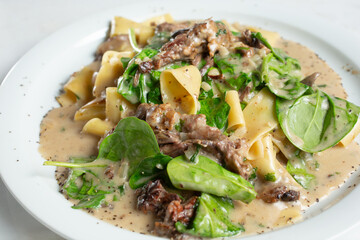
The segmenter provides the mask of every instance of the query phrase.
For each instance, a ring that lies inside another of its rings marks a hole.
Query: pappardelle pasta
[[[358,120],[360,108],[344,99],[330,88],[321,89],[319,81],[337,81],[333,71],[334,80],[322,79],[319,73],[313,73],[316,64],[321,72],[332,70],[320,60],[304,71],[299,61],[290,54],[316,57],[314,53],[302,46],[282,39],[278,34],[251,27],[214,20],[176,22],[167,14],[140,23],[121,17],[114,17],[108,37],[97,49],[95,61],[72,75],[57,100],[62,107],[51,112],[43,119],[39,149],[48,160],[43,164],[59,167],[56,175],[62,192],[73,202],[75,209],[84,209],[103,220],[111,222],[116,226],[139,232],[177,238],[187,235],[210,238],[259,233],[299,221],[304,210],[328,194],[334,186],[340,185],[359,164],[359,147],[352,141],[360,131]],[[69,142],[60,144],[61,152],[47,142],[50,137]],[[336,159],[340,154],[346,161]],[[56,132],[60,125],[62,131]]]

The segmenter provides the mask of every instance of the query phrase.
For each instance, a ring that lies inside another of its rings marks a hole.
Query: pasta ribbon
[[[181,113],[191,114],[195,114],[197,112],[198,102],[198,98],[200,91],[201,79],[201,75],[199,71],[195,66],[190,65],[175,69],[169,69],[162,72],[160,76],[160,87],[162,99],[164,103],[168,103],[175,109]]]
[[[67,97],[62,97],[61,101],[62,100],[67,101],[71,101],[72,98],[70,93],[74,94],[77,100],[88,101],[92,96],[92,91],[91,93],[92,85],[92,80],[94,72],[98,71],[99,67],[99,63],[97,62],[93,62],[93,63],[88,65],[88,66],[83,67],[80,71],[74,73],[64,87],[65,93],[68,95],[64,95]],[[67,98],[66,100],[64,99]]]
[[[105,110],[106,118],[115,124],[119,122],[120,120],[121,119],[130,115],[136,110],[136,106],[132,104],[117,92],[117,88],[115,87],[108,87],[106,90],[106,105]]]
[[[287,159],[291,159],[295,157],[295,154],[298,150],[287,138],[281,129],[282,128],[279,128],[277,129],[271,133],[272,137],[272,140],[275,145],[283,154]]]
[[[130,28],[134,29],[137,39],[138,43],[141,45],[145,45],[147,44],[147,40],[154,35],[154,28],[148,24],[138,23],[134,21],[127,19],[123,17],[115,17],[112,21],[110,33],[111,38],[112,37],[118,35],[126,34],[127,35]]]
[[[82,130],[83,132],[95,135],[102,137],[103,136],[113,128],[113,123],[105,120],[102,120],[98,118],[92,118],[94,119],[90,119],[84,126]]]
[[[56,99],[61,106],[63,107],[67,107],[75,103],[77,99],[74,93],[67,91],[69,92],[66,92],[62,94],[57,97],[56,98]]]
[[[228,117],[228,130],[232,131],[242,127],[245,127],[245,121],[242,109],[241,108],[238,92],[234,90],[231,90],[226,92],[225,100],[230,107],[230,109]]]
[[[246,131],[244,135],[239,135],[239,131],[235,131],[234,135],[240,137],[244,137],[250,149],[257,140],[261,139],[263,135],[269,132],[273,129],[278,125],[278,121],[275,114],[275,97],[267,88],[263,88],[257,95],[253,97],[249,103],[245,108],[243,112],[246,125]],[[251,154],[246,157],[250,160],[254,160],[254,156],[250,153]]]
[[[115,16],[112,21],[111,23],[110,36],[111,37],[118,35],[124,34],[128,34],[128,29],[131,28],[135,29],[139,28],[141,24],[131,20],[123,17]]]
[[[122,57],[132,58],[135,54],[132,52],[122,52],[110,51],[106,51],[102,58],[101,67],[96,77],[93,89],[93,95],[98,98],[104,93],[106,88],[116,86],[116,82],[119,77],[123,74],[124,69],[121,60]]]
[[[260,139],[255,142],[249,151],[249,155],[253,155],[253,160],[248,162],[250,162],[252,166],[257,168],[257,173],[264,178],[267,174],[272,174],[272,172],[277,180],[280,175],[281,174],[277,171],[276,164],[276,160],[277,162],[276,156],[273,145],[271,135],[268,133]]]
[[[99,101],[98,99],[94,99],[94,100],[89,102],[83,106],[75,113],[74,120],[76,121],[80,121],[89,120],[93,118],[99,118],[104,119],[105,117],[105,102],[103,101]]]

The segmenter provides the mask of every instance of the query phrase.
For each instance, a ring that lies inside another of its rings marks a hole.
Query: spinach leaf
[[[150,77],[148,77],[148,74],[141,74],[139,78],[139,83],[135,87],[134,82],[135,76],[139,66],[137,62],[145,59],[146,58],[151,58],[155,56],[158,52],[157,50],[150,48],[145,48],[140,52],[132,59],[131,59],[126,68],[123,74],[118,81],[118,93],[120,94],[129,101],[134,104],[141,102],[146,103],[146,97],[148,90],[146,87],[146,80],[150,80]]]
[[[311,184],[315,178],[315,176],[307,172],[307,170],[304,161],[301,159],[290,159],[292,160],[288,160],[287,164],[286,169],[289,173],[303,188],[308,189],[310,188]]]
[[[345,100],[330,96],[318,90],[318,91],[312,94],[303,96],[295,100],[285,100],[278,97],[276,101],[276,112],[281,127],[284,133],[291,142],[298,148],[306,152],[314,153],[322,151],[337,144],[340,140],[348,134],[357,122],[360,109],[359,107]]]
[[[103,160],[94,160],[94,158],[80,158],[71,158],[72,162],[68,163],[60,162],[54,162],[48,161],[44,162],[44,165],[49,165],[61,167],[67,167],[71,168],[68,179],[67,180],[63,187],[63,189],[68,196],[73,199],[81,200],[76,204],[71,208],[77,209],[82,208],[98,208],[105,201],[105,197],[107,194],[111,194],[115,192],[115,189],[109,186],[109,184],[99,178],[98,174],[94,173],[91,169],[99,169],[102,171],[108,166],[107,162]]]
[[[106,159],[113,161],[119,161],[123,159],[129,160],[129,174],[131,175],[142,160],[160,153],[159,147],[154,133],[151,128],[146,122],[135,117],[128,117],[120,120],[113,133],[108,136],[101,142],[97,159],[101,158]]]
[[[162,31],[164,32],[159,32],[155,33],[155,34],[149,41],[149,45],[146,46],[149,48],[153,48],[151,49],[159,50],[162,46],[163,45],[170,40],[171,36],[171,33],[166,31]]]
[[[243,72],[242,72],[235,78],[231,78],[227,79],[227,81],[231,87],[238,91],[249,84],[252,80],[249,76],[249,75]]]
[[[191,190],[204,192],[237,200],[240,200],[246,203],[250,202],[256,197],[256,193],[252,185],[239,175],[231,172],[227,170],[215,162],[208,158],[200,155],[198,161],[194,163],[187,161],[185,156],[179,156],[170,161],[167,166],[167,172],[171,182],[177,188],[187,190]]]
[[[217,54],[214,58],[214,62],[218,67],[223,75],[226,81],[231,88],[231,89],[239,91],[239,90],[243,88],[250,82],[251,82],[251,79],[249,75],[241,71],[242,69],[241,58],[241,54],[237,53],[233,53],[225,57],[221,57]]]
[[[105,194],[98,194],[96,195],[89,195],[85,197],[83,197],[80,201],[80,202],[73,206],[71,207],[75,209],[88,208],[96,208],[100,207],[103,202],[104,202],[105,198]]]
[[[267,40],[268,39],[264,38],[260,32],[256,32],[251,34],[253,38],[255,38],[262,42],[265,46],[271,50],[273,54],[280,62],[285,63],[286,60],[281,52],[281,50],[276,48],[273,48]]]
[[[166,167],[168,163],[168,162],[173,159],[169,156],[160,153],[154,156],[143,159],[136,169],[134,173],[130,178],[129,181],[129,185],[132,189],[136,189],[143,186],[144,185],[149,181],[151,180],[158,179],[166,172]]]
[[[301,68],[299,62],[295,59],[286,56],[283,58],[287,61],[283,62],[279,61],[275,56],[276,55],[269,53],[263,60],[261,72],[261,77],[271,91],[277,96],[289,100],[298,98],[302,95],[308,90],[309,86],[306,85],[300,82],[302,77],[300,72]]]
[[[126,69],[131,59],[132,58],[125,57],[123,57],[120,59],[122,63],[124,69]]]
[[[226,237],[235,235],[242,231],[246,231],[243,226],[235,224],[228,218],[230,210],[234,208],[231,200],[224,198],[213,196],[205,193],[201,193],[203,194],[198,198],[198,206],[196,212],[195,218],[189,226],[186,226],[180,222],[175,223],[176,228],[179,232],[204,237],[214,238],[219,237]]]
[[[230,106],[227,104],[223,98],[205,98],[207,99],[200,100],[200,109],[197,114],[202,114],[206,115],[207,125],[219,128],[220,130],[224,130],[225,129],[227,125],[228,115],[230,110]]]

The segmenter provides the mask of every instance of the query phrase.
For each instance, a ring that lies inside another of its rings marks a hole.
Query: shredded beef
[[[242,34],[241,41],[249,46],[257,48],[263,48],[264,46],[257,38],[253,38],[251,33],[253,33],[248,29],[246,29]]]
[[[177,233],[174,225],[176,222],[180,222],[184,224],[188,224],[193,216],[195,209],[195,204],[198,196],[193,196],[184,203],[177,194],[167,192],[158,179],[154,182],[150,181],[147,185],[142,188],[137,190],[136,192],[138,199],[137,208],[142,211],[146,214],[150,212],[156,214],[157,220],[155,223],[155,232],[159,235],[164,236],[173,236]]]
[[[176,35],[174,36],[175,33],[181,33],[181,31],[187,31],[189,26],[190,26],[190,22],[171,23],[165,22],[158,25],[157,26],[155,30],[155,32],[170,32],[173,36],[171,37],[176,37]]]
[[[120,51],[127,51],[132,50],[129,39],[127,34],[121,34],[123,35],[119,35],[111,37],[101,44],[99,46],[96,52],[96,56],[102,56],[105,52],[109,50]]]
[[[252,168],[250,164],[243,161],[244,157],[243,150],[247,147],[242,139],[231,140],[226,136],[216,127],[211,127],[206,124],[206,117],[202,114],[191,115],[185,114],[181,114],[172,109],[169,104],[164,104],[156,105],[143,103],[145,104],[140,104],[136,112],[135,116],[146,121],[152,128],[158,141],[161,152],[172,157],[183,155],[186,150],[197,145],[201,145],[203,150],[213,155],[220,160],[225,162],[228,168],[233,171],[238,173],[246,179],[250,176]],[[175,130],[175,125],[182,122],[180,131]]]
[[[274,203],[280,201],[288,202],[292,201],[296,201],[299,200],[300,195],[300,191],[290,190],[285,186],[277,186],[279,187],[275,187],[267,191],[265,191],[261,194],[260,198],[264,201],[268,203]]]
[[[155,213],[159,217],[164,217],[166,212],[167,206],[173,201],[181,201],[180,197],[176,194],[167,192],[161,184],[159,179],[154,182],[148,182],[148,184],[142,188],[138,189],[136,193],[138,197],[137,202],[137,208],[145,213],[151,212]]]
[[[153,129],[158,130],[173,130],[175,126],[175,125],[179,120],[180,114],[173,109],[171,108],[170,104],[163,104],[159,105],[149,104],[144,103],[139,105],[136,111],[135,116],[140,119],[145,120]]]
[[[232,38],[231,32],[227,29],[225,25],[220,23],[216,23],[212,20],[206,20],[205,22],[196,24],[191,28],[187,31],[183,31],[178,33],[175,38],[170,41],[162,46],[158,55],[154,59],[154,68],[158,69],[168,64],[178,60],[187,60],[191,61],[198,55],[204,53],[208,53],[212,58],[217,51],[218,51],[220,47],[228,48]]]
[[[214,61],[212,57],[208,56],[205,58],[205,62],[206,61],[204,66],[200,69],[201,76],[204,76],[209,69],[214,66]]]

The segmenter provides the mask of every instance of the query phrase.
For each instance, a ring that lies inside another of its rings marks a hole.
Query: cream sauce
[[[319,162],[320,166],[319,170],[313,172],[317,180],[317,184],[313,189],[301,191],[301,199],[294,203],[279,202],[274,204],[268,204],[257,198],[248,205],[235,201],[235,209],[230,216],[233,221],[243,224],[246,230],[245,234],[261,233],[287,224],[291,224],[301,219],[300,212],[327,195],[333,190],[339,187],[360,164],[360,148],[355,142],[345,148],[337,146],[315,155],[315,159]],[[78,106],[70,106],[51,110],[45,117],[41,123],[40,144],[39,150],[46,160],[67,161],[70,156],[85,156],[96,155],[98,138],[80,132],[84,122],[76,122],[72,119]],[[112,203],[106,207],[87,211],[92,215],[118,227],[141,233],[151,233],[154,226],[154,218],[151,213],[146,215],[136,209],[136,200],[134,191],[126,187],[125,194],[120,200]],[[321,89],[328,93],[343,98],[347,95],[342,87],[340,77],[323,61],[313,52],[307,48],[297,43],[281,40],[278,46],[283,49],[291,56],[299,60],[302,67],[302,73],[306,76],[318,71],[322,74],[316,81],[315,85],[327,85]],[[63,169],[58,169],[57,178],[60,182],[64,179]]]

